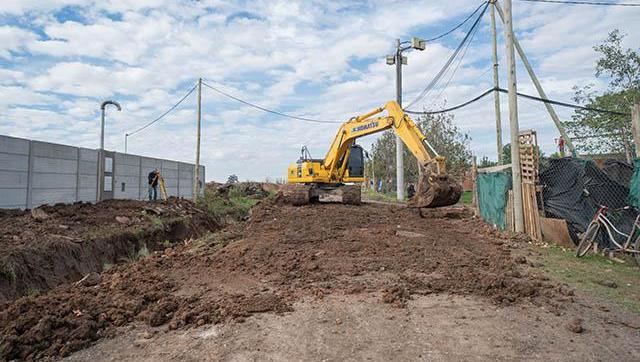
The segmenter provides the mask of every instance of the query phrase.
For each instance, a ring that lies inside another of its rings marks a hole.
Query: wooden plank
[[[489,173],[496,172],[504,170],[509,169],[511,168],[511,164],[507,164],[505,165],[501,165],[483,168],[478,168],[477,171],[479,173]]]

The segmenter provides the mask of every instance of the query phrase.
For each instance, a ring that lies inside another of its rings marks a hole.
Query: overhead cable
[[[467,43],[462,53],[457,62],[457,63],[447,81],[444,85],[441,90],[436,97],[434,97],[432,102],[430,106],[432,106],[444,93],[455,76],[463,61],[466,54],[469,49],[472,42],[479,29],[477,26],[473,31],[470,39]]]
[[[408,104],[407,107],[411,107],[425,97],[435,86],[440,80],[444,74],[446,72],[469,39],[471,35],[475,29],[478,25],[480,21],[487,9],[489,3],[485,3],[481,13],[479,15],[461,42],[442,68],[423,90],[419,93],[417,97]]]
[[[269,109],[253,103],[241,99],[223,91],[204,82],[202,84],[214,91],[224,96],[244,104],[259,110],[269,113],[289,118],[307,122],[322,123],[344,123],[339,121],[320,120],[302,117],[291,115],[278,111]]]
[[[527,94],[516,92],[517,96],[536,101],[577,109],[621,116],[630,116],[630,114],[621,112],[591,107],[587,107],[554,100],[541,98]],[[508,93],[508,90],[503,88],[493,88],[486,91],[474,98],[461,104],[445,109],[434,111],[421,111],[403,110],[409,114],[438,114],[453,111],[467,106],[483,98],[497,90],[502,93]]]
[[[435,37],[427,39],[424,40],[427,42],[432,42],[436,40],[438,40],[452,33],[461,27],[473,17],[487,2],[486,1],[481,4],[470,14],[460,23],[450,30]]]
[[[126,133],[127,137],[135,134],[145,129],[153,124],[157,122],[167,115],[177,107],[196,89],[197,85],[194,85],[180,100],[166,111],[156,118],[150,122],[132,132]]]
[[[640,3],[624,3],[606,2],[584,1],[576,1],[554,0],[517,0],[520,1],[528,2],[551,3],[560,4],[581,5],[604,6],[617,6],[636,7],[640,6]]]

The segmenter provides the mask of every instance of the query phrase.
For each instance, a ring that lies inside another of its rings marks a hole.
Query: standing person
[[[148,182],[149,186],[148,193],[149,201],[156,201],[157,199],[157,188],[158,186],[159,172],[157,168],[148,174]]]

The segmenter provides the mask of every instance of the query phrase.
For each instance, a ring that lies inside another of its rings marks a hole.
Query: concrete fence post
[[[33,173],[33,152],[32,148],[33,142],[29,139],[28,161],[27,182],[27,186],[26,201],[25,205],[27,209],[32,209],[32,195]]]

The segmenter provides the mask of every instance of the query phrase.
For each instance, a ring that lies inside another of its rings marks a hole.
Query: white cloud
[[[9,26],[0,26],[0,58],[11,58],[11,52],[21,51],[25,48],[25,44],[37,38],[37,36],[31,32],[17,27]]]
[[[258,1],[244,2],[143,0],[73,1],[5,0],[0,7],[1,14],[14,14],[10,25],[0,25],[0,57],[6,60],[0,70],[0,133],[90,147],[97,146],[100,101],[116,96],[123,105],[123,112],[107,111],[107,146],[122,151],[125,134],[147,123],[182,97],[199,76],[228,92],[264,106],[318,119],[341,120],[366,112],[395,98],[394,69],[384,63],[384,56],[392,51],[395,37],[433,36],[454,25],[478,4],[460,0],[444,2],[420,1]],[[336,125],[304,123],[272,116],[227,99],[205,88],[203,102],[203,157],[209,179],[224,179],[230,173],[253,179],[282,176],[304,143],[309,145],[315,157],[322,157],[335,133]],[[550,97],[570,101],[573,85],[593,82],[594,44],[603,40],[609,30],[617,26],[629,34],[627,46],[637,46],[640,38],[634,10],[608,9],[515,3],[515,25],[519,37]],[[195,97],[191,97],[161,122],[129,138],[129,152],[188,161],[194,157]],[[451,75],[447,74],[439,86],[414,108],[448,106],[463,102],[491,87],[487,18],[447,89],[442,88]],[[413,99],[445,62],[462,33],[456,32],[449,43],[429,43],[425,52],[408,51],[409,64],[404,69],[404,104]],[[456,112],[456,123],[473,136],[472,147],[477,154],[495,154],[493,103],[490,97]],[[539,129],[540,144],[552,149],[555,133],[541,104],[519,101],[521,125]],[[535,93],[521,65],[518,74],[520,91]],[[81,16],[66,19],[57,12],[66,4],[78,5],[69,10]],[[503,112],[503,127],[507,143],[507,116]],[[367,148],[376,138],[368,137],[361,141]],[[561,117],[570,117],[570,111],[559,109]],[[501,67],[501,83],[506,84],[506,75]],[[502,96],[503,111],[507,111],[506,96]],[[499,47],[502,68],[504,49]]]

